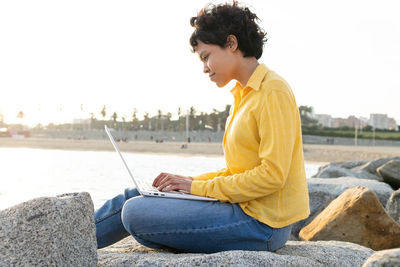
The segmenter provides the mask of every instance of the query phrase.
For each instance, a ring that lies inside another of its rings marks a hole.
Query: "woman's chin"
[[[217,86],[217,87],[221,88],[225,86],[225,85],[229,83],[227,82],[215,81],[215,83]]]

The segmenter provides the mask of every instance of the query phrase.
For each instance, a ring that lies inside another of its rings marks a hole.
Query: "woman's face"
[[[206,44],[200,41],[199,40],[196,49],[196,53],[199,55],[200,59],[203,63],[203,69],[204,73],[208,74],[211,80],[211,81],[215,82],[218,87],[223,87],[233,79],[234,79],[234,72],[236,60],[235,54],[228,48],[222,48],[217,45],[211,44]]]

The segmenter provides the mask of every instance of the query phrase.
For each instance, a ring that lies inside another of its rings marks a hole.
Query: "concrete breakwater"
[[[164,249],[155,250],[140,246],[131,236],[107,248],[96,250],[95,230],[93,219],[93,206],[89,194],[83,193],[41,198],[22,203],[13,207],[0,211],[0,266],[17,265],[107,266],[198,266],[256,266],[263,265],[286,266],[384,266],[397,266],[400,262],[400,226],[399,222],[400,204],[400,193],[396,181],[400,180],[400,172],[395,171],[400,167],[400,158],[393,157],[370,161],[335,162],[322,167],[314,178],[308,179],[311,213],[309,218],[294,225],[290,241],[282,248],[274,252],[236,251],[229,251],[211,254],[190,254]]]
[[[152,141],[156,142],[157,140],[165,142],[186,142],[186,132],[160,131],[150,131],[146,130],[132,131],[127,131],[117,130],[113,132],[117,138],[124,139],[130,141]],[[62,138],[79,139],[83,138],[96,140],[107,139],[107,137],[104,131],[95,129],[91,130],[53,130],[31,131],[31,137],[58,138]],[[353,145],[355,144],[354,138],[321,136],[303,135],[303,142],[304,144]],[[189,131],[190,142],[222,142],[224,134],[223,131],[216,132],[207,130],[205,131]],[[357,144],[361,146],[400,146],[400,141],[384,140],[358,139]]]

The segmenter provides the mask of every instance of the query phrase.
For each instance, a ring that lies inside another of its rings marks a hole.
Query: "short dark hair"
[[[190,44],[194,51],[199,41],[208,44],[214,44],[224,48],[226,47],[227,39],[228,35],[233,35],[237,38],[239,50],[242,52],[244,57],[251,57],[253,56],[259,59],[263,52],[263,44],[267,41],[266,34],[259,26],[256,22],[260,19],[246,7],[239,7],[238,3],[235,1],[231,4],[221,4],[217,5],[209,4],[198,13],[197,16],[191,18],[190,23],[195,29],[190,38]]]

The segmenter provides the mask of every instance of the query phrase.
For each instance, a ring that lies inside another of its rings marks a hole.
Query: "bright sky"
[[[100,119],[100,109],[105,103],[108,117],[114,112],[129,119],[134,108],[138,109],[140,118],[146,111],[155,116],[158,109],[171,112],[176,116],[178,108],[187,109],[192,105],[199,111],[211,112],[213,108],[221,110],[234,99],[229,92],[234,82],[223,88],[216,87],[202,71],[202,65],[197,56],[191,53],[188,40],[192,31],[189,21],[208,1],[98,1],[71,0],[67,1],[0,1],[0,111],[4,116],[6,122],[15,122],[19,109],[26,114],[25,123],[33,124],[54,121],[69,121],[73,118],[88,117],[91,111]],[[297,104],[313,106],[316,113],[323,113],[341,117],[352,115],[368,117],[370,113],[385,113],[394,118],[400,123],[400,30],[399,1],[334,0],[250,1],[243,2],[262,19],[261,25],[267,32],[268,40],[261,61],[286,79],[291,86],[297,99]]]

